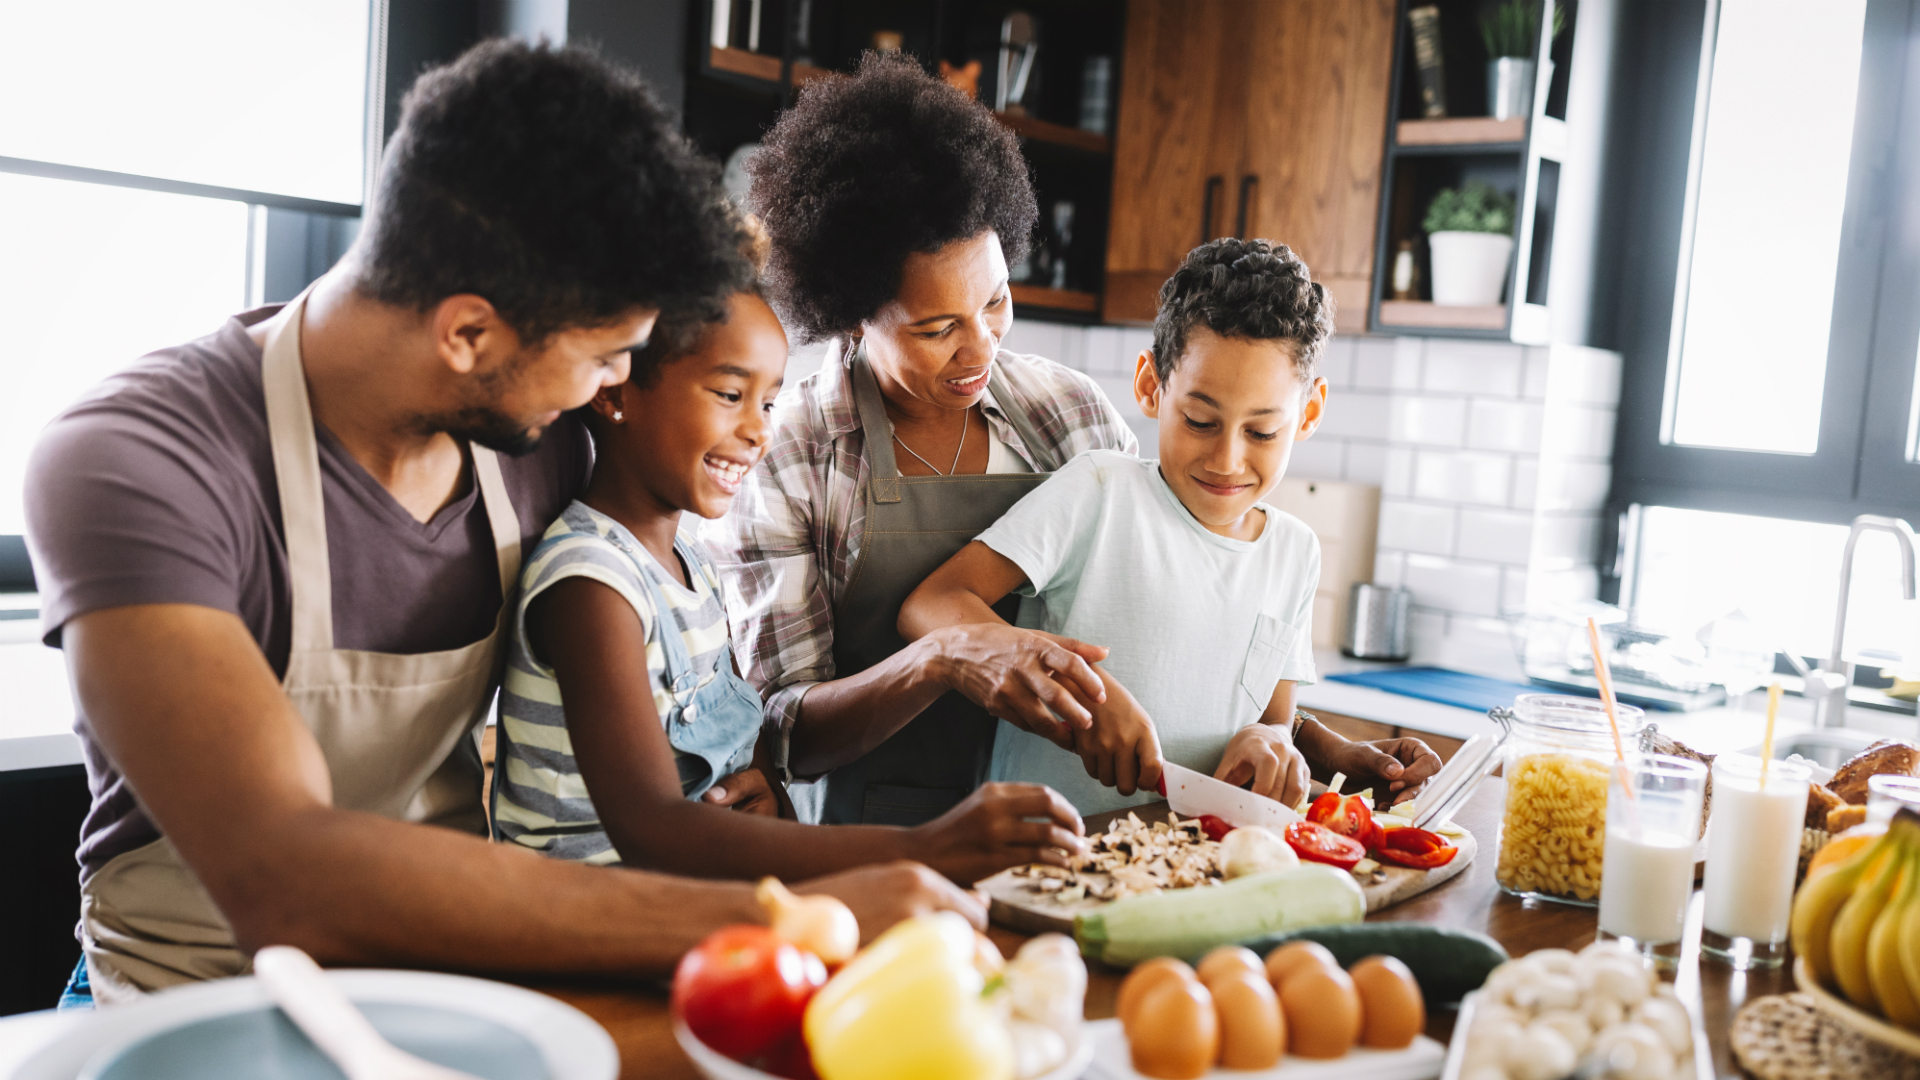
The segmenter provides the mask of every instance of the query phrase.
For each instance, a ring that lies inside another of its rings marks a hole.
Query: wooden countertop
[[[1456,823],[1474,833],[1481,849],[1474,864],[1456,878],[1422,895],[1369,917],[1373,920],[1425,922],[1483,932],[1516,956],[1544,947],[1582,948],[1595,938],[1596,912],[1591,909],[1516,899],[1501,892],[1494,879],[1499,817],[1505,794],[1504,781],[1489,777],[1456,817]],[[622,1080],[697,1078],[698,1074],[673,1040],[664,989],[650,987],[593,988],[580,986],[534,986],[583,1010],[610,1031],[622,1055]],[[1697,892],[1689,912],[1687,942],[1674,978],[1679,995],[1700,1005],[1719,1077],[1742,1076],[1729,1051],[1727,1035],[1733,1015],[1747,999],[1791,991],[1791,977],[1787,970],[1739,973],[1717,963],[1699,961],[1700,896]],[[1122,971],[1091,963],[1086,1015],[1089,1020],[1111,1017]],[[1450,1011],[1429,1016],[1428,1033],[1444,1042],[1450,1035],[1455,1015]],[[988,935],[1010,955],[1026,936],[995,926]]]

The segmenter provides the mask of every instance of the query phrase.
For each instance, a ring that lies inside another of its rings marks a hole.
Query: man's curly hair
[[[1189,333],[1200,325],[1223,337],[1291,342],[1296,375],[1304,382],[1313,379],[1323,347],[1334,328],[1333,303],[1324,286],[1311,280],[1308,267],[1284,244],[1224,237],[1194,248],[1161,289],[1152,345],[1156,375],[1164,385],[1184,353]]]
[[[638,76],[584,49],[493,40],[477,45],[451,64],[423,74],[405,96],[401,122],[387,149],[356,256],[357,288],[378,301],[425,311],[452,294],[473,293],[486,298],[527,345],[537,344],[559,329],[606,325],[636,308],[708,310],[749,278],[735,221],[722,204],[715,167],[698,156]]]
[[[806,344],[852,332],[898,294],[904,259],[994,230],[1009,266],[1025,257],[1039,211],[1017,138],[976,101],[924,71],[910,56],[868,52],[852,78],[811,82],[767,135],[749,167],[753,180],[750,203],[772,234],[772,248],[766,281],[784,321]]]

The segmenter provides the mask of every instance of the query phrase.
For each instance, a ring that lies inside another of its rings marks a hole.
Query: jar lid
[[[1584,734],[1608,732],[1610,727],[1605,707],[1600,699],[1546,694],[1526,694],[1516,697],[1513,711],[1517,719],[1531,726]],[[1644,711],[1636,707],[1616,702],[1616,714],[1622,741],[1631,741],[1637,749],[1637,737],[1646,723]]]

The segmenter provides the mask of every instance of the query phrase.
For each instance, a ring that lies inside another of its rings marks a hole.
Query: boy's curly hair
[[[1152,345],[1156,375],[1164,385],[1184,352],[1191,329],[1203,325],[1220,336],[1291,342],[1295,372],[1303,382],[1313,379],[1324,344],[1334,329],[1333,303],[1324,286],[1311,280],[1308,267],[1284,244],[1224,237],[1193,249],[1161,289]]]
[[[585,49],[492,40],[421,76],[404,98],[400,125],[387,147],[356,253],[357,288],[381,302],[423,310],[458,292],[483,295],[529,346],[558,330],[608,324],[636,308],[655,307],[666,313],[709,307],[748,279],[735,222],[720,206],[715,166],[699,157],[638,76]]]
[[[749,166],[753,180],[750,205],[766,224],[773,240],[766,281],[785,324],[806,343],[853,332],[897,295],[904,259],[994,230],[1009,266],[1024,258],[1039,211],[1017,138],[981,105],[925,71],[909,56],[868,52],[852,78],[812,82],[770,131]]]

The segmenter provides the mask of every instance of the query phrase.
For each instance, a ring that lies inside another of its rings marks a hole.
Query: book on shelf
[[[1438,118],[1447,116],[1444,69],[1439,23],[1439,7],[1430,5],[1409,9],[1408,16],[1423,115],[1428,118]]]

